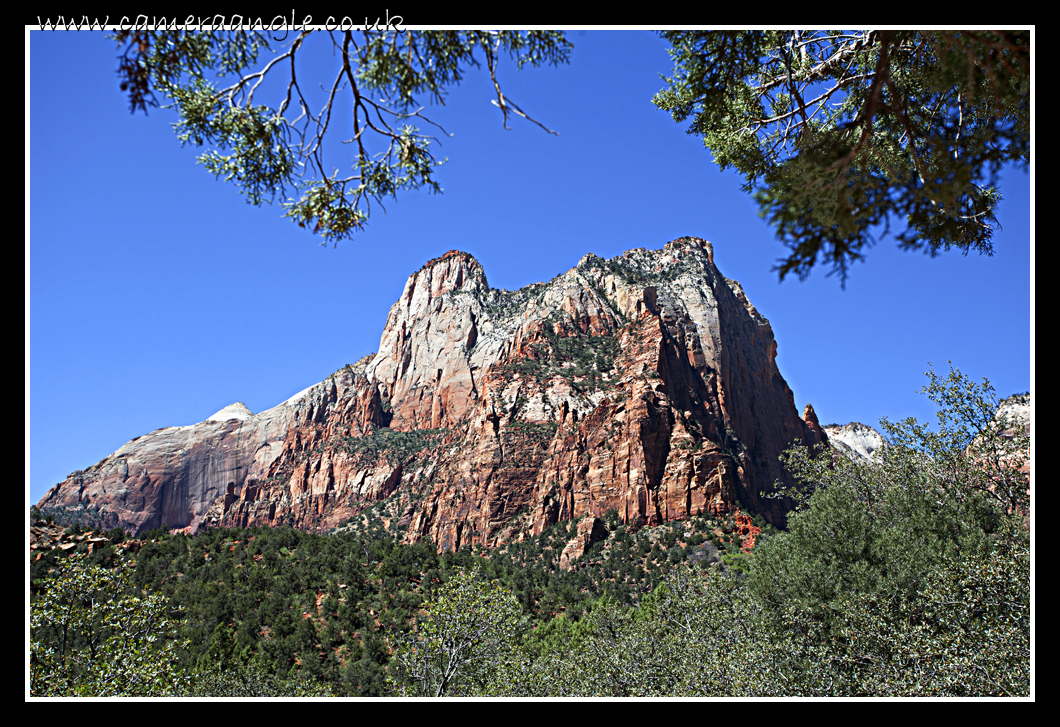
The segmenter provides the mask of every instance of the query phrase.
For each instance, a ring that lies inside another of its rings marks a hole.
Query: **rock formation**
[[[552,523],[617,510],[620,520],[651,523],[685,518],[700,512],[729,513],[738,503],[780,526],[791,503],[759,494],[793,484],[777,457],[794,440],[827,441],[811,407],[799,418],[791,392],[775,366],[776,344],[768,321],[754,308],[737,282],[725,279],[714,265],[711,244],[697,238],[680,238],[657,250],[635,249],[608,261],[588,253],[572,271],[514,292],[491,289],[477,260],[453,250],[413,273],[390,313],[377,353],[344,368],[278,406],[256,415],[236,403],[197,425],[165,428],[135,439],[99,463],[55,486],[40,502],[41,509],[72,509],[102,527],[121,525],[134,532],[164,524],[193,531],[204,524],[237,526],[284,523],[322,531],[373,511],[383,513],[386,526],[410,540],[429,538],[442,549],[537,534]]]
[[[96,548],[100,548],[110,543],[109,539],[91,531],[80,533],[69,531],[62,526],[43,522],[39,522],[30,526],[30,560],[40,560],[47,552],[56,548],[66,551],[72,550],[83,544],[87,544],[86,553],[91,554]]]
[[[879,432],[872,427],[858,422],[854,422],[844,425],[830,424],[823,427],[829,441],[836,449],[860,459],[870,460],[874,452],[878,449],[886,445],[886,441]]]
[[[1000,401],[998,409],[995,416],[1000,420],[1007,421],[1012,426],[1001,435],[1010,439],[1015,435],[1015,426],[1022,426],[1025,434],[1030,436],[1031,418],[1031,397],[1029,393],[1011,395]]]
[[[864,460],[871,460],[875,451],[888,445],[887,440],[873,427],[857,422],[842,425],[834,424],[825,425],[823,429],[830,444],[840,451]],[[1029,393],[1013,395],[1000,401],[995,416],[999,422],[1004,421],[1008,427],[1001,430],[1001,437],[1011,440],[1016,434],[1016,427],[1022,427],[1024,433],[1029,439],[1030,433],[1030,418],[1031,398]],[[1024,457],[1023,470],[1029,473],[1029,450]],[[807,404],[807,408],[812,414],[812,407]]]
[[[561,553],[558,565],[560,570],[568,570],[573,562],[582,557],[591,547],[595,543],[604,541],[610,534],[603,522],[599,518],[589,517],[581,520],[578,524],[576,536],[568,542]]]

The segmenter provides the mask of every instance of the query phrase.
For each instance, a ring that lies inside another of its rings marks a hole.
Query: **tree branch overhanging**
[[[373,206],[403,190],[442,191],[434,171],[446,161],[433,155],[438,138],[418,131],[416,119],[450,135],[414,101],[420,92],[443,104],[446,87],[460,81],[465,68],[478,66],[484,54],[506,129],[509,114],[521,116],[554,134],[504,95],[496,78],[500,53],[505,50],[520,66],[567,63],[571,44],[554,31],[363,31],[363,42],[358,43],[352,30],[343,31],[341,40],[329,33],[333,51],[342,65],[329,90],[322,87],[318,113],[311,110],[316,101],[300,85],[296,58],[304,57],[312,31],[301,32],[286,48],[256,69],[259,52],[271,49],[265,32],[192,33],[176,31],[123,31],[112,36],[124,50],[119,57],[119,75],[132,112],[159,105],[156,90],[166,97],[179,114],[178,135],[182,142],[216,147],[199,158],[209,171],[238,185],[251,203],[258,204],[280,193],[287,216],[333,243],[365,228]],[[332,113],[343,92],[349,92],[352,136],[344,141],[355,145],[354,173],[340,179],[325,142],[332,130]],[[289,70],[276,106],[254,106],[255,96],[268,90],[282,67]],[[219,90],[205,77],[211,71],[222,77],[235,75],[235,82]],[[291,120],[284,115],[296,100],[299,114]],[[296,197],[286,197],[288,188],[296,191]]]

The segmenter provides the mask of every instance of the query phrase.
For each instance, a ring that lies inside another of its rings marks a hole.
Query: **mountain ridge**
[[[686,518],[703,511],[729,512],[739,504],[779,525],[791,503],[759,496],[776,482],[792,484],[776,458],[793,439],[814,442],[827,439],[810,406],[800,418],[791,391],[776,368],[776,343],[769,323],[755,308],[738,282],[723,277],[714,265],[712,244],[687,236],[655,250],[636,248],[608,261],[588,252],[571,271],[513,292],[490,288],[481,265],[470,254],[454,250],[428,262],[409,278],[384,327],[378,352],[342,369],[277,406],[255,415],[237,402],[197,425],[164,428],[133,440],[102,461],[54,486],[40,502],[40,507],[78,510],[104,527],[124,526],[134,533],[163,524],[193,532],[204,524],[237,525],[286,523],[317,531],[331,528],[384,501],[409,540],[431,538],[441,549],[471,543],[487,545],[541,530],[551,523],[618,509],[620,520],[654,522]]]

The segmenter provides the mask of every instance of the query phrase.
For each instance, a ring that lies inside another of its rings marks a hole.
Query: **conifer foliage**
[[[122,50],[118,72],[132,112],[159,105],[158,92],[180,114],[176,129],[180,142],[207,149],[197,160],[211,173],[237,186],[251,204],[260,205],[280,195],[288,217],[330,242],[349,238],[366,227],[371,211],[404,190],[443,191],[435,174],[445,160],[436,158],[437,134],[447,132],[423,113],[422,99],[442,104],[448,91],[471,69],[486,63],[505,127],[511,115],[533,120],[501,88],[495,72],[506,56],[520,67],[567,63],[572,45],[557,31],[417,31],[391,26],[323,33],[304,28],[280,52],[271,48],[276,39],[267,31],[120,30],[113,36]],[[335,59],[330,78],[302,77],[299,70],[316,45]],[[331,161],[332,138],[338,133],[353,150],[354,160]],[[340,122],[340,105],[353,119]],[[340,177],[336,169],[353,167],[349,175]],[[267,77],[278,86],[261,86]]]
[[[696,31],[666,31],[675,70],[653,102],[679,122],[689,120],[688,133],[701,137],[721,169],[733,168],[745,178],[744,191],[754,192],[760,208],[790,252],[776,267],[782,279],[790,272],[805,278],[820,261],[845,278],[851,263],[861,259],[878,231],[905,224],[896,236],[901,248],[935,253],[952,248],[990,254],[998,201],[997,174],[1005,163],[1027,168],[1030,158],[1030,31],[798,30],[772,31]]]

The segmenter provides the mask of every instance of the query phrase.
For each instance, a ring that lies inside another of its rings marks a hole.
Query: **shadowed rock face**
[[[119,524],[135,532],[163,524],[193,531],[204,523],[232,526],[285,523],[308,529],[328,529],[383,501],[387,526],[413,540],[430,537],[441,549],[496,542],[540,531],[554,522],[617,510],[621,520],[655,522],[686,518],[700,511],[727,512],[739,503],[780,526],[791,503],[759,496],[779,482],[791,485],[777,458],[793,439],[816,443],[827,439],[810,406],[800,418],[790,390],[775,367],[776,345],[769,322],[756,311],[737,282],[725,279],[714,265],[710,242],[683,237],[658,250],[635,249],[609,261],[590,254],[557,279],[510,292],[491,289],[477,260],[453,250],[413,273],[391,310],[378,351],[276,407],[256,415],[235,404],[197,425],[162,429],[137,439],[89,469],[70,476],[44,496],[39,507],[73,509],[109,528]]]

